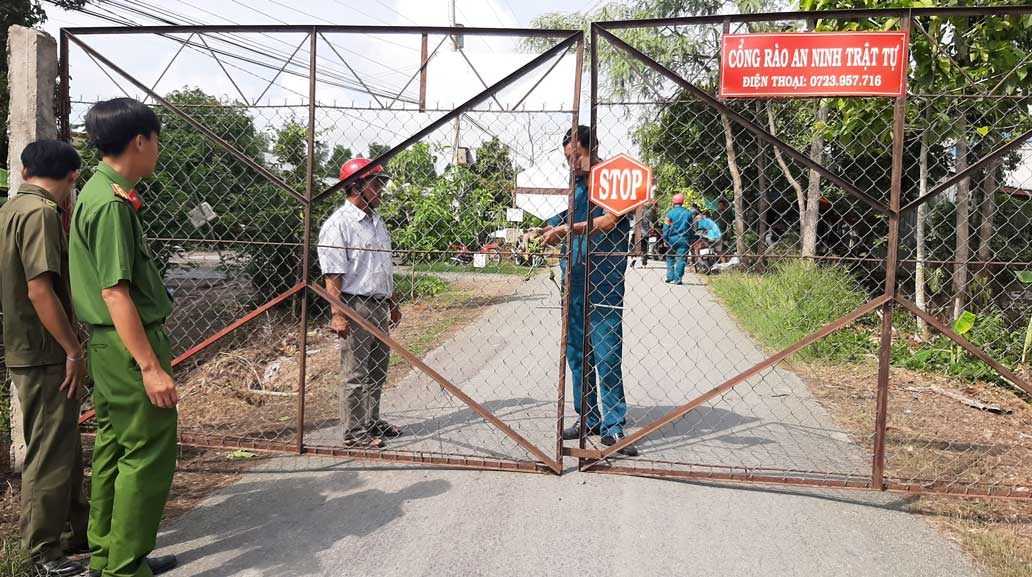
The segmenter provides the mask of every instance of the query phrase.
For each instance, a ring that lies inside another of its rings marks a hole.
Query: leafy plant
[[[1028,351],[1032,348],[1032,314],[1030,316],[1024,340],[1020,364],[1024,365],[1026,364]],[[1020,282],[1027,285],[1032,284],[1032,271],[1019,271],[1016,275]]]

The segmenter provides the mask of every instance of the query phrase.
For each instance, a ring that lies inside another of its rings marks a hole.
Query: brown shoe
[[[401,436],[403,433],[400,428],[385,421],[377,421],[370,429],[370,433],[375,436],[387,438],[395,438]]]

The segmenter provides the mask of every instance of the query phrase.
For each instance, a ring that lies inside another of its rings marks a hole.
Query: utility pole
[[[464,159],[461,154],[460,147],[461,142],[460,138],[461,128],[461,114],[455,118],[454,124],[453,147],[453,166],[458,166]],[[449,26],[455,29],[458,25],[456,19],[456,0],[449,0],[448,4],[449,16]],[[458,34],[452,34],[452,46],[453,52],[461,51],[463,47],[462,37]]]

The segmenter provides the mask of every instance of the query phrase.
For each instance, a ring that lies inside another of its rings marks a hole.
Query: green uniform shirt
[[[3,339],[7,367],[31,367],[64,364],[66,355],[62,348],[43,326],[28,296],[28,281],[48,272],[55,274],[54,289],[70,319],[72,311],[68,281],[68,244],[61,222],[60,209],[48,191],[41,187],[25,183],[20,187],[19,194],[10,199],[0,207],[0,309],[3,313]]]
[[[69,243],[69,255],[72,291],[76,314],[85,322],[97,326],[114,326],[109,311],[102,297],[101,290],[113,287],[122,281],[128,281],[131,296],[144,326],[163,321],[172,311],[172,302],[165,288],[158,268],[144,235],[139,218],[131,204],[117,194],[114,185],[127,192],[132,188],[122,175],[102,161],[79,196],[73,215]]]

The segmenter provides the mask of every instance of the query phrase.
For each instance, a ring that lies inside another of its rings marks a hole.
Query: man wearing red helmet
[[[401,314],[395,299],[392,266],[391,240],[384,221],[376,211],[381,203],[381,193],[389,177],[380,166],[370,166],[371,160],[356,158],[344,164],[340,173],[341,180],[352,179],[347,186],[347,201],[326,220],[320,229],[318,251],[319,261],[328,292],[385,333],[400,322]],[[401,430],[380,418],[380,401],[387,374],[390,351],[388,346],[360,327],[352,327],[343,313],[333,311],[331,326],[333,331],[341,340],[342,389],[339,406],[344,446],[377,449],[386,446],[385,438],[393,438],[402,434]]]

